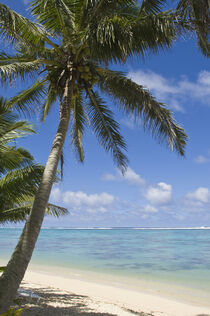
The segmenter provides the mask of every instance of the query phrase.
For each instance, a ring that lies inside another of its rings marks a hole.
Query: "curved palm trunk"
[[[64,92],[63,100],[60,106],[60,120],[56,135],[54,139],[51,151],[44,171],[42,181],[34,201],[33,207],[13,254],[3,274],[0,278],[0,313],[5,312],[9,307],[15,296],[30,261],[43,221],[45,211],[55,177],[60,156],[64,143],[69,123],[70,116],[69,105],[71,101],[72,89],[70,80],[67,80]]]

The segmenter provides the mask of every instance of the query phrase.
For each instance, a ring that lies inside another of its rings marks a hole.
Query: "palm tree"
[[[17,116],[11,113],[8,105],[8,101],[0,97],[0,224],[11,222],[17,222],[26,220],[32,206],[33,199],[41,180],[44,168],[43,166],[34,163],[34,159],[28,151],[22,148],[17,148],[15,142],[18,138],[22,137],[28,133],[33,131],[28,123],[24,121],[17,121]],[[48,203],[46,214],[57,216],[64,215],[67,213],[67,209]]]
[[[89,124],[96,135],[101,145],[112,154],[115,163],[123,172],[127,165],[127,158],[124,152],[126,148],[125,142],[119,131],[119,124],[114,120],[112,111],[102,99],[102,93],[111,96],[115,104],[124,112],[143,119],[145,126],[160,142],[165,141],[171,148],[176,150],[179,154],[184,155],[184,148],[186,141],[186,134],[175,122],[169,110],[162,104],[155,100],[151,94],[146,89],[127,78],[125,74],[108,68],[113,63],[124,63],[128,57],[136,55],[144,56],[151,52],[156,53],[161,49],[168,48],[176,37],[174,17],[171,13],[160,11],[165,0],[150,1],[144,0],[140,6],[136,0],[33,0],[30,9],[36,23],[11,10],[6,6],[0,3],[0,30],[5,39],[15,43],[16,54],[12,55],[3,53],[0,57],[1,82],[6,85],[18,79],[25,80],[29,77],[36,80],[32,85],[11,100],[11,106],[22,111],[32,107],[36,104],[42,104],[43,121],[55,103],[59,101],[60,116],[57,130],[39,188],[34,201],[32,209],[15,250],[0,280],[0,312],[7,309],[18,288],[30,261],[41,226],[65,140],[68,129],[71,128],[71,139],[79,160],[84,161],[84,154],[82,144],[82,137],[85,129]]]
[[[191,26],[193,31],[194,29],[195,31],[197,36],[198,46],[203,54],[207,57],[210,57],[210,37],[209,39],[210,31],[210,0],[179,0],[179,2],[177,8],[177,12],[178,14],[181,18],[181,20],[187,20]]]

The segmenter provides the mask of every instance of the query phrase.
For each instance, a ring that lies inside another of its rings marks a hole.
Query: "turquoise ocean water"
[[[137,282],[142,280],[147,281],[154,281],[201,290],[203,294],[206,298],[210,298],[210,229],[181,229],[154,230],[128,229],[42,229],[31,263],[47,266],[45,265],[86,270],[122,277],[126,277]],[[0,231],[0,259],[8,260],[22,229],[12,228],[2,228]]]

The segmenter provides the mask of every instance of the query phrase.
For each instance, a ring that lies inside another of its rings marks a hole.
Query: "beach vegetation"
[[[2,313],[0,316],[21,316],[22,314],[23,309],[21,309],[15,310],[14,308],[10,308],[7,312]]]
[[[26,121],[18,120],[18,117],[11,111],[10,102],[0,97],[0,179],[0,224],[11,222],[18,222],[26,220],[32,206],[35,193],[36,193],[41,180],[44,168],[42,165],[35,163],[33,156],[25,149],[21,147],[17,147],[16,142],[19,138],[33,132],[32,126]],[[67,214],[67,209],[48,203],[45,213],[51,215],[58,216]]]

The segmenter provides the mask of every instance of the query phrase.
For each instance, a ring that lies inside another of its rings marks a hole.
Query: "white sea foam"
[[[42,227],[42,230],[210,230],[210,226],[199,226],[197,227]],[[23,227],[7,226],[0,226],[0,229],[23,229]]]

